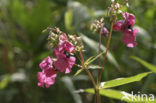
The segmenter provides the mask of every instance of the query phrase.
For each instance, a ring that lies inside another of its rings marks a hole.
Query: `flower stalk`
[[[104,55],[104,58],[102,64],[102,68],[99,75],[99,84],[100,82],[102,77],[102,73],[104,69],[104,65],[106,60],[106,58],[109,48],[112,34],[113,28],[114,23],[116,19],[116,16],[114,14],[113,19],[111,25],[110,31],[107,43],[106,47],[106,51]]]
[[[102,67],[100,71],[99,69],[98,75],[97,79],[98,78],[97,80],[99,81],[97,83],[98,89],[96,93],[97,99],[97,103],[101,103],[101,98],[99,88],[100,88],[100,84],[102,76],[102,73],[104,69],[104,65],[106,60],[106,58],[109,48],[112,34],[113,28],[114,23],[116,19],[116,16],[113,16],[113,19],[111,24],[111,28],[109,34],[108,40],[107,41],[106,50],[104,55],[104,59],[102,63]]]

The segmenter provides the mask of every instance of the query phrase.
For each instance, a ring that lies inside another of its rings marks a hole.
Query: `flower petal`
[[[117,22],[113,25],[113,29],[117,31],[120,31],[124,22],[125,21],[121,20]]]

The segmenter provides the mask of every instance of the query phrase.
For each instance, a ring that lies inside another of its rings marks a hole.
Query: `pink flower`
[[[113,26],[113,29],[117,31],[123,32],[124,34],[123,39],[122,37],[122,42],[128,46],[126,47],[131,47],[131,48],[136,46],[137,45],[136,40],[136,38],[138,31],[139,30],[131,28],[134,26],[135,22],[135,16],[132,14],[126,12],[122,15],[124,19],[125,20],[120,20],[116,22]]]
[[[136,40],[136,36],[138,32],[138,30],[137,29],[133,29],[133,31],[129,33],[125,33],[122,39],[122,42],[126,44],[128,46],[126,47],[131,47],[132,48],[136,46],[137,44]]]
[[[122,14],[124,15],[123,16],[125,20],[125,23],[128,25],[134,26],[135,22],[135,16],[132,14],[126,12]]]
[[[62,33],[59,38],[61,40],[59,41],[63,41],[67,40],[67,37],[65,33]]]
[[[57,73],[56,71],[52,69],[48,69],[48,70],[40,72],[39,71],[37,76],[38,78],[39,83],[38,81],[38,86],[43,87],[44,87],[44,83],[47,89],[48,88],[55,83],[55,80]]]
[[[61,33],[59,40],[60,40],[59,43],[58,47],[55,48],[53,53],[54,53],[55,57],[56,55],[56,59],[55,61],[50,58],[49,56],[43,60],[40,64],[41,65],[39,65],[42,70],[42,72],[38,72],[37,76],[38,78],[38,86],[43,87],[44,87],[44,83],[47,88],[48,88],[55,83],[55,79],[57,75],[58,70],[60,72],[70,73],[71,71],[71,69],[75,63],[76,59],[76,58],[72,56],[72,52],[73,54],[75,49],[73,45],[73,44],[68,41],[67,38],[66,34],[64,32],[62,35]]]
[[[121,31],[122,25],[123,27],[124,21],[122,20],[120,20],[113,25],[113,29],[117,31]]]
[[[122,16],[124,17],[124,20],[120,20],[114,24],[113,29],[117,31],[125,32],[129,32],[127,31],[132,30],[133,25],[134,27],[135,21],[135,16],[132,14],[125,12],[125,14],[124,12]]]
[[[41,65],[39,65],[42,70],[46,70],[50,68],[52,68],[52,65],[53,61],[52,60],[49,56],[43,60],[40,64]]]
[[[55,48],[53,53],[54,55],[55,57],[56,55],[56,61],[54,61],[54,65],[55,69],[59,71],[60,72],[70,73],[73,66],[75,64],[76,58],[72,56],[72,53],[74,53],[75,49],[74,45],[70,42],[67,40],[67,38],[66,34],[62,34],[61,33],[60,40],[58,47]]]
[[[76,59],[76,58],[72,56],[68,56],[65,54],[61,54],[61,53],[57,55],[57,59],[54,63],[54,67],[59,71],[61,72],[65,72],[66,74],[71,72],[71,69],[75,63]]]
[[[51,84],[52,86],[55,82],[55,78],[56,78],[57,71],[54,70],[53,65],[53,61],[49,56],[43,60],[40,64],[40,68],[42,69],[42,72],[38,72],[38,76],[37,74],[38,79],[39,83],[38,81],[38,86],[43,87],[44,87],[44,84],[46,84],[46,87],[49,88]]]
[[[60,43],[58,47],[55,48],[53,54],[56,56],[61,53],[64,53],[65,51],[71,53],[73,53],[75,49],[72,43],[71,43],[67,41],[64,41]]]
[[[68,41],[64,39],[65,40],[61,40],[58,46],[58,47],[55,48],[53,53],[57,58],[55,62],[54,61],[54,66],[57,70],[61,72],[70,73],[71,71],[71,69],[75,63],[76,59],[75,57],[71,56],[75,49],[73,44]]]

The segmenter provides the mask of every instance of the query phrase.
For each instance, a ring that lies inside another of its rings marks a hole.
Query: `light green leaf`
[[[103,67],[96,65],[90,65],[89,64],[88,69],[101,69]]]
[[[73,15],[73,9],[72,8],[68,10],[65,14],[65,26],[67,30],[71,30],[72,29]]]
[[[85,61],[85,64],[89,64],[87,63],[92,60],[92,59],[96,57],[94,56],[93,56],[89,58]]]
[[[142,73],[137,75],[125,78],[120,78],[112,80],[106,82],[102,82],[100,85],[100,88],[107,88],[114,87],[126,84],[133,82],[139,81],[146,76],[152,72],[145,72],[147,73]]]
[[[100,69],[103,68],[97,65],[90,65],[89,64],[88,69]],[[74,77],[80,74],[84,69],[79,69],[74,75]]]
[[[0,82],[0,89],[2,89],[6,87],[10,80],[10,75],[6,75]]]
[[[90,47],[95,50],[98,50],[98,43],[95,41],[82,34],[80,34],[84,42]],[[113,55],[108,51],[107,57],[109,62],[113,64],[116,68],[120,69],[119,65]],[[106,49],[104,45],[101,45],[101,48],[104,52]]]
[[[84,69],[79,69],[74,75],[74,77],[80,74],[83,70]]]
[[[116,99],[127,102],[136,103],[156,103],[156,101],[153,96],[155,95],[152,96],[150,95],[147,95],[147,97],[145,96],[142,97],[143,94],[137,94],[131,93],[131,94],[124,91],[115,90],[111,89],[103,89],[101,90],[100,91],[100,95],[115,99]],[[86,89],[83,91],[89,93],[94,94],[95,93],[93,88],[88,88],[90,89]]]
[[[135,60],[140,63],[147,68],[151,70],[151,71],[156,73],[156,66],[153,65],[148,63],[148,62],[145,61],[137,57],[134,56],[130,57],[134,60]]]
[[[97,59],[105,53],[104,51],[102,52],[96,56],[94,57],[89,58],[89,59],[84,63],[88,65]]]

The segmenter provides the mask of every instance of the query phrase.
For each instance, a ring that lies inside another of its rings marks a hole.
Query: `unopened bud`
[[[76,51],[84,50],[83,49],[84,47],[82,42],[82,38],[80,37],[75,36],[71,35],[69,35],[69,39],[70,41],[74,46]]]

